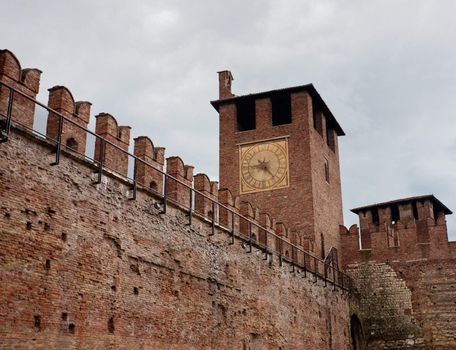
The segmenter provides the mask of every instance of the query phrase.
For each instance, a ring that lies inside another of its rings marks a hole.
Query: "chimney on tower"
[[[231,83],[233,79],[233,77],[230,71],[228,70],[218,71],[219,79],[219,99],[226,99],[234,96],[231,91]]]

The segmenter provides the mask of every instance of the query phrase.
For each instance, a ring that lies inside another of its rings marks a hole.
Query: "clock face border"
[[[286,188],[289,187],[289,165],[288,142],[288,138],[273,138],[275,139],[265,140],[255,142],[240,144],[239,147],[239,184],[240,194],[246,194],[269,191]],[[243,177],[243,170],[242,163],[246,153],[250,151],[253,148],[258,147],[262,145],[268,145],[273,144],[279,147],[283,150],[285,157],[285,174],[280,183],[270,186],[266,188],[260,188],[254,187],[248,184]]]

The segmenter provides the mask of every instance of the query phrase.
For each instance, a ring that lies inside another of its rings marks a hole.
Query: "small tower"
[[[324,257],[331,247],[339,247],[339,227],[343,222],[338,147],[338,136],[344,135],[343,130],[312,84],[239,96],[233,95],[231,91],[232,73],[226,70],[219,72],[219,99],[210,103],[218,111],[220,120],[220,185],[265,211],[286,224],[299,242],[309,241],[316,255]]]
[[[433,195],[422,195],[369,205],[350,210],[359,216],[360,227],[359,231],[360,239],[360,249],[370,253],[370,259],[383,262],[399,260],[403,261],[427,258],[443,258],[450,255],[446,222],[445,216],[453,213]]]

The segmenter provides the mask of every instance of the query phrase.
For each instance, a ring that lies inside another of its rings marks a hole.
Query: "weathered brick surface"
[[[347,295],[333,290],[291,271],[285,262],[281,268],[276,260],[270,265],[256,249],[248,255],[238,240],[230,246],[228,234],[219,230],[211,238],[209,225],[195,217],[192,226],[187,226],[188,218],[185,212],[170,205],[166,214],[160,214],[153,204],[157,200],[147,191],[138,191],[137,201],[128,200],[126,193],[130,188],[114,178],[106,178],[101,185],[92,185],[93,167],[64,154],[59,166],[50,166],[53,156],[42,142],[13,131],[8,142],[0,145],[0,200],[0,315],[0,348],[7,349],[293,349],[349,349],[349,315]]]

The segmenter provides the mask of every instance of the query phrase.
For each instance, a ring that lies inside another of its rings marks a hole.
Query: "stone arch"
[[[364,335],[361,322],[357,315],[356,314],[352,314],[350,318],[350,327],[351,337],[352,349],[355,350],[365,350],[366,348],[365,342]]]

